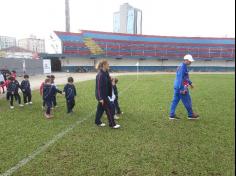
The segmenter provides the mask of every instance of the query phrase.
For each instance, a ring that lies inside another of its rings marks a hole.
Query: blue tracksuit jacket
[[[18,81],[16,80],[12,81],[11,81],[8,86],[7,91],[10,92],[14,92],[14,94],[17,94],[19,90],[20,88],[21,90],[21,87]]]
[[[52,85],[48,84],[44,84],[43,89],[43,99],[46,101],[52,101],[53,97],[56,95],[57,91],[56,87]]]
[[[75,86],[72,84],[66,84],[64,88],[65,96],[65,97],[67,100],[71,100],[74,99],[77,94]]]
[[[25,92],[30,93],[31,91],[30,82],[27,80],[23,80],[21,83],[21,88],[23,92]]]
[[[189,83],[190,86],[192,83],[190,79],[189,78],[189,72],[186,64],[184,63],[182,63],[178,68],[176,74],[176,78],[174,84],[174,88],[177,90],[182,91],[184,90],[184,86],[183,82],[186,81]]]

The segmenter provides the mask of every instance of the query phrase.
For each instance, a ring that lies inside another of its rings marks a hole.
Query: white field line
[[[85,121],[95,113],[93,112],[94,113],[90,113],[87,117],[82,120],[77,121],[76,123],[72,125],[68,128],[56,135],[49,141],[44,145],[40,147],[37,149],[27,157],[20,161],[14,166],[2,174],[0,176],[9,176],[16,172],[18,170],[32,160],[38,155],[45,151],[46,150],[52,145],[58,141],[58,140],[62,139],[65,135],[71,131],[78,125],[84,122]],[[136,80],[128,86],[122,91],[121,90],[120,95],[127,91],[130,87],[134,85],[138,80]]]
[[[44,145],[40,147],[32,153],[30,155],[19,162],[13,167],[8,170],[3,174],[0,175],[1,176],[9,176],[11,175],[19,169],[25,165],[33,159],[38,155],[43,152],[49,147],[59,140],[69,132],[73,130],[77,125],[83,122],[88,119],[89,116],[91,116],[90,114],[87,118],[80,121],[78,121],[65,130],[61,132],[55,136],[49,141]]]

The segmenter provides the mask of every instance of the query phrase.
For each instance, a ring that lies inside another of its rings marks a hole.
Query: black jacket
[[[109,95],[111,98],[112,94],[112,85],[110,76],[108,72],[104,72],[103,70],[100,70],[97,75],[96,78],[96,85],[95,92],[96,98],[98,101],[103,100],[107,100]]]
[[[74,98],[77,94],[75,86],[72,84],[66,84],[65,88],[64,86],[65,98],[68,100],[74,99]]]
[[[52,101],[53,97],[56,95],[57,91],[56,87],[54,85],[48,84],[44,84],[43,89],[43,99],[46,101]]]
[[[7,91],[10,92],[14,92],[12,93],[17,94],[19,90],[20,89],[21,89],[19,82],[16,80],[12,81],[11,81],[8,86]]]
[[[118,99],[118,90],[116,85],[113,86],[114,94],[115,94],[117,101]]]
[[[28,80],[24,80],[21,82],[21,86],[22,92],[31,92],[30,82]]]

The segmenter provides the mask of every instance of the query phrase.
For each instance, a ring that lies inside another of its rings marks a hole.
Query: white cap
[[[195,61],[192,56],[193,55],[188,54],[184,56],[184,60],[189,60],[187,61],[194,62]]]

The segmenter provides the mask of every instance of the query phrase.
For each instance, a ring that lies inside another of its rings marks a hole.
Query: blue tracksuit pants
[[[188,90],[186,94],[181,94],[179,90],[175,89],[174,92],[174,96],[171,106],[170,117],[173,117],[175,114],[176,109],[178,104],[180,100],[182,101],[188,113],[188,117],[192,117],[193,114],[192,105],[191,97]]]

